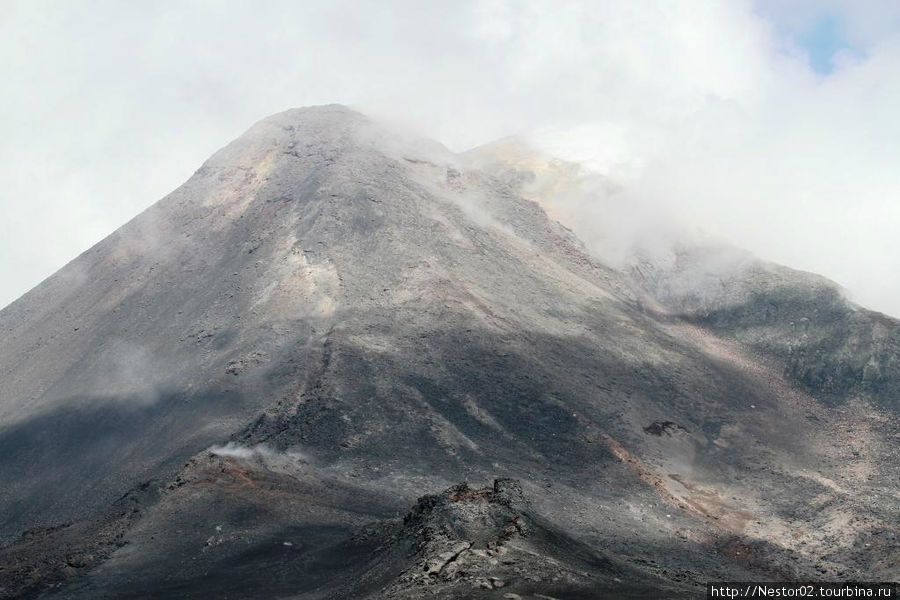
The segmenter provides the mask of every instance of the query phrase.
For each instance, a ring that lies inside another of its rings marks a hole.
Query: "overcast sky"
[[[900,316],[900,3],[892,1],[613,1],[481,2],[201,1],[139,2],[0,0],[0,306],[7,304],[181,183],[213,152],[263,117],[290,107],[338,102],[411,126],[459,151],[513,133],[527,133],[562,155],[584,161],[650,203],[777,262],[825,274],[845,286],[860,303]]]

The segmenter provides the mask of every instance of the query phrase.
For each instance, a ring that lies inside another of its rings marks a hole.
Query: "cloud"
[[[795,2],[541,2],[537,1],[258,3],[247,4],[211,2],[54,4],[35,1],[6,3],[0,14],[0,75],[5,83],[0,105],[0,206],[8,227],[0,243],[0,305],[10,300],[186,179],[211,153],[263,116],[294,106],[340,102],[409,126],[460,150],[523,131],[543,147],[588,163],[621,188],[620,202],[640,205],[649,219],[678,221],[710,230],[769,259],[825,274],[843,284],[863,303],[900,316],[900,253],[897,162],[900,94],[900,11],[884,2],[799,1]],[[604,217],[592,206],[581,227]],[[810,35],[829,22],[831,39]]]

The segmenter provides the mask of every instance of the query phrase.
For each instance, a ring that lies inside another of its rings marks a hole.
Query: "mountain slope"
[[[341,106],[291,110],[263,120],[206,162],[187,183],[0,313],[0,477],[9,484],[0,493],[0,567],[13,583],[6,595],[37,594],[50,583],[69,582],[51,597],[227,597],[230,589],[243,589],[242,597],[377,597],[419,597],[420,585],[451,598],[465,579],[402,580],[408,554],[385,554],[396,520],[420,497],[460,482],[518,478],[542,532],[527,548],[579,574],[566,581],[532,581],[496,563],[512,590],[583,598],[615,582],[600,565],[617,563],[623,587],[645,580],[675,596],[708,579],[810,576],[888,578],[898,555],[896,492],[892,483],[897,430],[889,392],[896,386],[896,350],[885,346],[885,382],[878,398],[794,383],[787,358],[737,331],[664,304],[666,297],[593,259],[572,234],[523,197],[517,181],[478,169],[435,143],[400,136]],[[555,537],[592,549],[592,558],[561,555]],[[849,340],[832,321],[809,318],[811,330]],[[475,582],[476,594],[500,594]],[[844,399],[839,413],[832,391]]]
[[[772,357],[785,366],[785,374],[807,391],[826,401],[841,403],[853,397],[863,397],[892,412],[900,411],[900,362],[900,330],[895,319],[849,302],[838,286],[822,277],[763,262],[743,252],[720,246],[699,246],[679,249],[666,264],[644,262],[634,266],[633,273],[638,283],[664,305],[667,311]]]

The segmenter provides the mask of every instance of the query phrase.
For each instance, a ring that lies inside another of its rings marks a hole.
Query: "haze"
[[[597,221],[642,217],[636,228],[670,217],[710,232],[772,261],[824,274],[846,287],[856,302],[900,316],[899,172],[895,165],[900,157],[900,6],[890,2],[563,2],[159,2],[0,2],[0,204],[5,228],[0,243],[0,306],[4,306],[184,181],[210,154],[264,116],[295,106],[340,102],[423,133],[459,151],[509,135],[523,135],[547,151],[588,164],[622,189],[621,204],[605,216],[585,205],[582,231]]]

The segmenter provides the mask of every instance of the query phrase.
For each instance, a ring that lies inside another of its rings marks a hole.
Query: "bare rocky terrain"
[[[397,598],[700,598],[708,580],[897,580],[900,576],[900,424],[900,322],[850,303],[833,282],[764,262],[732,248],[680,247],[665,260],[635,258],[626,269],[607,265],[528,197],[529,168],[453,154],[438,144],[397,134],[342,106],[290,110],[267,118],[210,158],[189,181],[0,313],[0,598]]]

